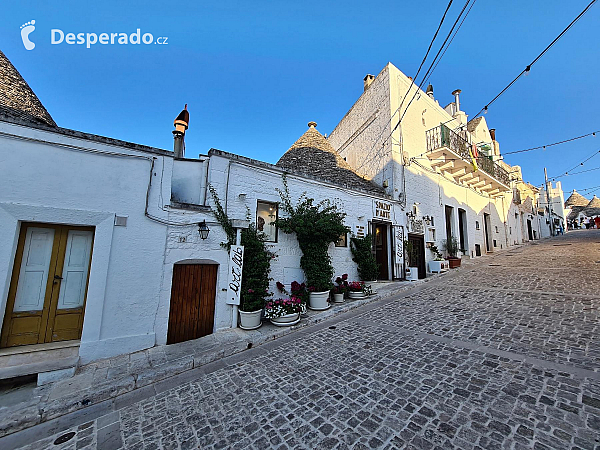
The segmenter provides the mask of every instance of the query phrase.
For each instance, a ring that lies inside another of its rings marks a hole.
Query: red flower
[[[276,285],[278,289],[282,292],[284,292],[285,288],[284,284],[280,282],[276,282]]]
[[[348,279],[348,274],[343,274],[342,276],[342,280],[345,281]]]

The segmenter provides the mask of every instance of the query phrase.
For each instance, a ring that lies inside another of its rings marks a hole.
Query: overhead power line
[[[535,59],[528,65],[498,94],[479,111],[473,118],[478,117],[482,112],[487,112],[488,108],[516,82],[520,77],[529,72],[534,64],[538,62],[541,57],[557,42],[593,5],[597,0],[592,0],[580,14],[557,36]]]

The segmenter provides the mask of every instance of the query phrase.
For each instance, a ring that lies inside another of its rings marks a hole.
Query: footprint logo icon
[[[29,39],[29,35],[35,30],[35,20],[31,20],[31,21],[26,23],[21,26],[21,35],[24,47],[28,50],[32,50],[35,48],[35,44]]]

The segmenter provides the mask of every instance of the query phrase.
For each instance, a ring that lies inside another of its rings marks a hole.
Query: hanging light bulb
[[[484,108],[484,114],[487,114],[488,112],[488,108],[487,104]]]
[[[532,66],[528,65],[525,70],[525,71],[524,75],[527,76],[529,76],[531,68],[531,67]]]

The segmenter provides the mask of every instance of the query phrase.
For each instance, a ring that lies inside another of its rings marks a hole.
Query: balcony
[[[459,134],[442,124],[442,125],[426,131],[427,149],[427,155],[433,168],[441,172],[448,174],[458,182],[492,196],[501,195],[506,191],[510,190],[510,181],[508,172],[490,157],[480,154],[476,159],[478,170],[474,171],[469,150],[471,146],[469,133]]]

